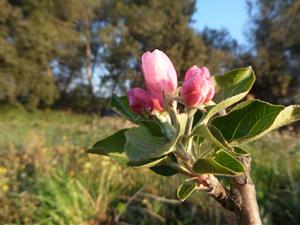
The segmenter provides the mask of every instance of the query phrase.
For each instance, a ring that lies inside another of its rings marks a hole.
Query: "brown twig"
[[[130,204],[136,199],[139,194],[139,193],[143,191],[144,187],[140,188],[137,192],[134,193],[127,202],[125,206],[125,209],[118,214],[115,218],[114,220],[116,224],[118,224],[122,215]]]
[[[142,192],[138,194],[139,196],[149,198],[154,200],[157,201],[169,204],[181,204],[181,201],[174,199],[170,199],[163,197],[158,196],[151,194]]]
[[[222,185],[216,177],[210,174],[209,174],[206,180],[206,182],[200,182],[209,195],[211,196],[217,201],[225,208],[229,210],[234,211],[234,210],[236,203],[234,199],[232,197],[229,190]]]

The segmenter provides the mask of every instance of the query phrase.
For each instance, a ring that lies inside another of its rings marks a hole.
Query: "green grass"
[[[98,140],[119,128],[131,125],[118,117],[110,117],[101,118],[96,116],[78,115],[67,112],[47,111],[36,111],[30,112],[20,109],[0,108],[0,218],[1,224],[110,224],[121,222],[132,224],[232,224],[232,215],[220,207],[214,200],[207,197],[205,193],[195,193],[183,204],[176,199],[176,189],[182,180],[182,177],[174,176],[167,179],[159,176],[146,169],[134,169],[122,167],[104,157],[85,154],[86,149]],[[264,224],[300,224],[300,137],[285,131],[283,134],[273,133],[251,145],[247,146],[254,158],[252,175],[257,188],[257,193]]]

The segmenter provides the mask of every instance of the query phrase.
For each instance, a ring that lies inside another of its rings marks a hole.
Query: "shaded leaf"
[[[193,121],[193,127],[201,120],[204,115],[204,113],[200,110],[198,108],[194,116]]]
[[[195,136],[200,136],[206,138],[212,142],[214,144],[220,148],[223,148],[229,150],[233,150],[233,148],[231,147],[223,136],[222,134],[216,127],[209,125],[201,124],[203,125],[198,126],[193,130],[192,135]]]
[[[239,147],[234,147],[234,153],[238,156],[245,156],[250,155],[250,153],[244,149],[243,149]]]
[[[177,164],[177,159],[174,153],[170,153],[167,158],[166,158],[156,165],[152,167],[150,167],[151,170],[160,175],[165,176],[171,176],[178,173],[179,171],[173,166],[171,165]],[[178,164],[177,166],[179,166]]]
[[[125,132],[129,129],[124,129],[115,133],[110,136],[103,139],[97,142],[92,148],[87,151],[88,153],[97,154],[108,156],[115,160],[116,161],[122,164],[126,164],[128,161],[127,157],[124,151],[126,141]]]
[[[172,167],[166,164],[159,164],[157,165],[156,165],[152,167],[150,167],[151,170],[160,175],[165,176],[170,176],[174,175],[178,173],[178,171]]]
[[[180,200],[183,201],[190,196],[195,189],[196,187],[196,183],[194,182],[186,182],[182,184],[177,188],[177,195]]]
[[[244,172],[245,171],[244,167],[242,163],[227,152],[223,150],[219,150],[214,158],[201,158],[197,160],[193,166],[193,168],[194,172],[199,173],[209,173],[219,175],[229,175],[227,176],[238,175]]]
[[[131,129],[124,129],[117,132],[108,137],[105,138],[97,142],[92,148],[87,151],[88,153],[104,155],[107,156],[121,164],[123,164],[134,167],[139,167],[141,166],[146,167],[150,167],[155,165],[167,157],[167,156],[159,153],[158,155],[150,154],[146,152],[144,157],[141,157],[137,160],[132,160],[134,153],[130,152],[130,155],[126,150],[126,143],[128,142],[126,138],[126,132],[136,128]],[[140,149],[137,148],[136,150],[138,154],[141,149],[147,150],[144,146],[140,146]],[[154,139],[153,140],[157,141],[156,137],[157,138],[162,139],[161,137],[152,136],[150,132],[147,128],[143,129],[147,129],[150,134]],[[160,143],[162,142],[157,142]]]
[[[159,123],[159,122],[151,120],[141,120],[139,124],[143,126],[148,128],[152,135],[157,136],[161,136],[165,135],[163,133],[162,127]]]
[[[139,127],[133,128],[125,132],[126,140],[125,151],[128,157],[129,163],[130,165],[137,164],[141,162],[146,162],[153,159],[159,159],[164,156],[165,156],[173,150],[173,142],[169,140],[164,137],[160,137],[152,135],[149,129],[145,127],[141,126]]]
[[[111,105],[112,109],[116,112],[121,116],[133,122],[135,122],[139,121],[140,117],[140,116],[137,115],[130,109],[127,96],[122,96],[120,97],[115,94],[113,94],[111,100]]]
[[[152,167],[158,164],[162,161],[168,156],[164,155],[156,158],[147,159],[138,161],[132,161],[128,160],[127,165],[131,167]]]

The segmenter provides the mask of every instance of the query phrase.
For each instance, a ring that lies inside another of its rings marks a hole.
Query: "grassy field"
[[[182,178],[177,176],[166,179],[155,174],[145,169],[131,169],[122,167],[103,157],[85,154],[86,149],[99,139],[119,128],[131,125],[116,117],[108,117],[102,118],[94,116],[78,115],[66,112],[46,111],[27,112],[21,109],[1,108],[0,113],[0,224],[72,224],[76,225],[99,224],[232,224],[232,214],[224,210],[204,193],[195,193],[183,204],[176,199],[176,189]],[[264,224],[300,224],[300,136],[287,132],[279,133],[275,132],[248,147],[254,158],[252,175],[257,188],[257,193]]]

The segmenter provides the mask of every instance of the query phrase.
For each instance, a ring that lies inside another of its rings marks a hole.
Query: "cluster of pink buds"
[[[166,96],[171,97],[175,97],[178,84],[176,71],[168,56],[163,52],[157,49],[152,52],[147,52],[143,54],[141,67],[144,77],[147,90],[144,90],[140,88],[134,88],[128,91],[129,105],[134,112],[138,114],[141,114],[145,112],[152,112],[153,110],[160,111],[164,111],[166,100]],[[190,108],[199,106],[208,103],[212,98],[214,94],[214,85],[207,67],[202,67],[193,66],[187,70],[182,87],[181,94],[182,100],[186,106]]]

